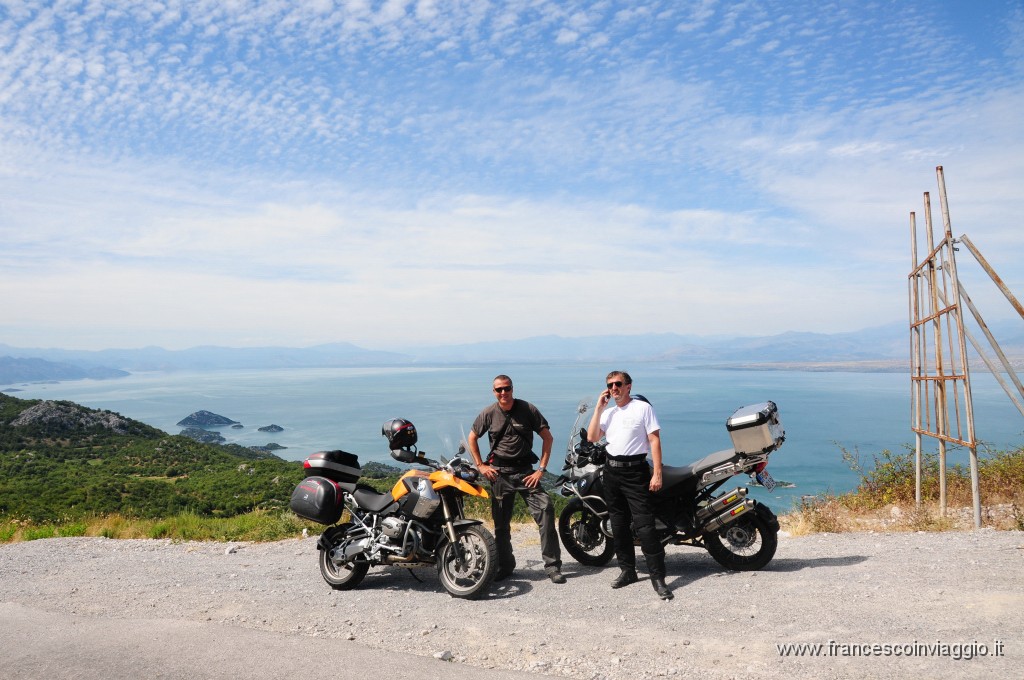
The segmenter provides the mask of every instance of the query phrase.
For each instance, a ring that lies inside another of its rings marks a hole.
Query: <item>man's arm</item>
[[[542,454],[540,458],[539,468],[530,475],[524,478],[524,484],[528,487],[532,488],[539,485],[550,458],[553,441],[553,437],[549,428],[545,427],[538,433],[542,440]]]
[[[489,480],[493,480],[497,477],[498,473],[496,469],[483,461],[480,451],[478,441],[479,437],[472,429],[467,436],[467,447],[474,460],[476,466],[480,473]]]
[[[588,441],[593,442],[598,442],[604,434],[601,429],[600,424],[601,415],[610,398],[610,394],[608,390],[604,390],[599,396],[587,432]]]
[[[648,434],[648,440],[650,445],[652,461],[652,477],[649,487],[650,491],[655,492],[661,489],[662,485],[662,456],[660,436],[660,430],[656,430]]]

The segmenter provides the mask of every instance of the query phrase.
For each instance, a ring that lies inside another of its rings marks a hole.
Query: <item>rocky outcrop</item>
[[[236,424],[238,422],[206,410],[200,410],[190,415],[177,423],[178,426],[189,428],[199,428],[216,427]]]
[[[259,426],[258,431],[263,432],[274,432],[272,433],[280,432],[284,430],[284,428],[280,426],[275,424],[271,424],[271,425],[260,427]]]
[[[113,412],[87,409],[71,402],[53,401],[43,401],[24,410],[9,424],[14,427],[21,427],[39,424],[60,430],[87,430],[99,427],[120,434],[131,434],[139,431],[138,423]]]

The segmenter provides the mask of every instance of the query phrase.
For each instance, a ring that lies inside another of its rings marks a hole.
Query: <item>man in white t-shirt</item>
[[[652,406],[645,400],[630,397],[632,378],[624,371],[614,371],[607,376],[607,389],[601,393],[588,429],[588,440],[596,442],[603,436],[607,439],[607,461],[604,471],[604,494],[609,510],[614,545],[620,573],[611,584],[613,588],[620,588],[638,581],[633,535],[634,529],[639,539],[653,587],[661,599],[672,599],[673,595],[665,581],[665,555],[663,547],[657,536],[651,494],[662,488],[662,459],[659,424]],[[647,459],[649,454],[652,460],[649,466]],[[607,406],[612,398],[615,405]]]

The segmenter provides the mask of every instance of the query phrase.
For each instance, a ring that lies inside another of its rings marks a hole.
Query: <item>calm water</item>
[[[494,374],[509,373],[515,382],[517,396],[534,402],[549,420],[555,440],[552,469],[559,469],[580,399],[593,400],[602,388],[608,366],[504,366],[499,367],[263,370],[190,373],[144,373],[117,380],[18,385],[12,395],[24,398],[66,399],[94,408],[109,409],[174,434],[181,430],[175,423],[202,408],[241,422],[244,429],[218,428],[227,441],[247,445],[280,444],[288,448],[277,452],[282,458],[300,460],[313,451],[340,448],[358,454],[361,460],[390,461],[379,427],[386,420],[399,416],[414,421],[420,433],[420,448],[430,454],[451,454],[481,408],[493,399],[490,387]],[[788,437],[783,447],[771,456],[769,469],[776,479],[795,483],[795,488],[778,488],[770,496],[758,488],[754,492],[781,512],[802,495],[853,489],[858,477],[843,463],[839,446],[859,451],[865,460],[883,449],[900,450],[915,439],[909,428],[909,378],[903,374],[754,371],[679,370],[671,366],[645,365],[631,368],[635,393],[645,394],[653,403],[660,419],[666,463],[680,465],[731,445],[724,421],[739,406],[769,400],[777,402]],[[1024,419],[988,374],[973,377],[977,434],[979,439],[999,449],[1022,443]],[[279,433],[261,433],[256,428],[274,423],[286,429]],[[967,460],[962,451],[951,462]]]

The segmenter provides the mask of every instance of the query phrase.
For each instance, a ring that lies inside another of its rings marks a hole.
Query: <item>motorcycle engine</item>
[[[392,516],[384,519],[381,523],[382,533],[389,538],[394,539],[402,539],[407,522],[401,518]]]

